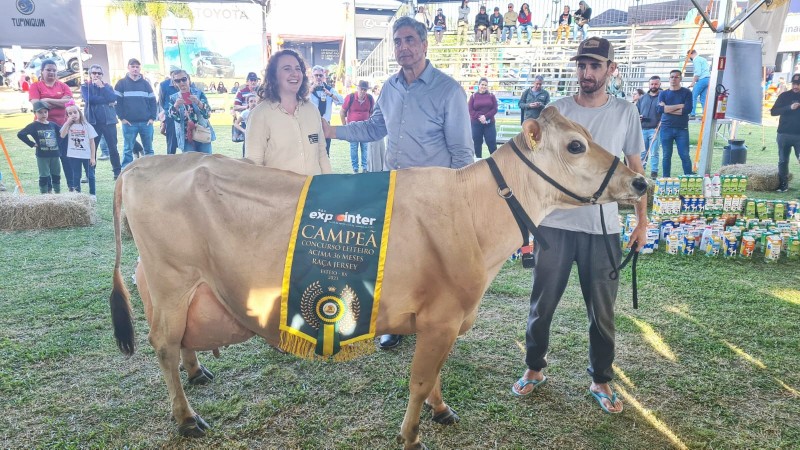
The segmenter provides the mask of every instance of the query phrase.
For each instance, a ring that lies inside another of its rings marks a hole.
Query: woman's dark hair
[[[461,6],[462,8],[466,6],[466,5],[464,4],[468,2],[466,0],[462,0]]]
[[[526,16],[531,16],[532,14],[530,10],[530,5],[529,7],[528,3],[523,3],[520,7],[519,15],[520,13],[521,15],[524,11],[524,7],[528,6],[528,13],[526,13]]]
[[[639,88],[638,88],[634,91],[636,92],[641,96],[643,96],[645,93],[643,89]]]
[[[269,60],[265,72],[265,82],[256,90],[260,98],[276,102],[280,102],[279,88],[277,79],[278,63],[278,59],[283,56],[291,56],[297,59],[299,63],[303,78],[300,88],[297,93],[297,100],[302,101],[308,98],[309,90],[309,83],[306,65],[302,57],[294,50],[284,49],[274,54]]]

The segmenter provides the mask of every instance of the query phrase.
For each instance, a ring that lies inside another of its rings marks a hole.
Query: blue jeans
[[[72,180],[70,184],[73,185],[76,192],[81,192],[81,185],[80,181],[83,169],[85,169],[87,176],[89,188],[89,192],[92,196],[96,194],[95,167],[90,166],[88,159],[73,158],[69,158],[71,165],[71,172]]]
[[[367,166],[368,142],[350,142],[350,151],[351,165],[354,173],[358,173],[359,169],[359,157],[358,150],[360,144],[361,150],[360,166],[362,172],[367,172]]]
[[[146,122],[133,122],[130,125],[123,123],[122,128],[124,142],[123,153],[123,160],[120,167],[123,169],[133,161],[133,149],[135,140],[137,135],[141,138],[141,142],[145,155],[154,155],[152,146],[153,138],[153,125]]]
[[[795,155],[800,162],[800,134],[777,133],[777,141],[779,154],[778,165],[779,187],[782,188],[788,188],[789,160],[793,147]]]
[[[707,77],[697,81],[695,85],[692,90],[692,107],[690,115],[695,115],[695,107],[699,97],[700,104],[705,112],[705,106],[709,82],[709,78]]]
[[[478,122],[472,122],[471,125],[475,157],[482,158],[482,148],[484,141],[486,142],[490,155],[493,154],[497,147],[496,142],[496,127],[493,121],[487,124],[482,124]]]
[[[95,143],[100,149],[104,156],[109,156],[113,174],[115,178],[119,175],[121,169],[120,156],[118,150],[118,135],[115,122],[114,124],[95,124],[93,125],[98,135],[95,139]],[[103,148],[103,143],[105,143],[105,148]]]
[[[661,144],[659,135],[655,134],[656,130],[654,127],[653,129],[643,129],[642,132],[645,149],[641,156],[643,162],[646,156],[648,148],[650,148],[650,172],[658,172],[659,155],[660,145]]]
[[[517,29],[517,39],[518,43],[520,43],[522,38],[521,37],[524,29],[527,33],[527,41],[529,44],[532,36],[532,34],[531,36],[533,26],[530,24],[521,24]]]
[[[182,149],[182,153],[193,152],[199,152],[208,154],[212,154],[212,147],[211,143],[201,143],[199,142],[186,140],[184,144],[184,148]]]
[[[671,177],[671,161],[673,149],[673,142],[677,145],[678,153],[681,160],[684,174],[687,175],[693,174],[692,167],[692,162],[689,153],[689,129],[685,129],[662,126],[660,133],[662,148],[663,146],[663,164],[662,177]]]
[[[100,138],[99,144],[98,146],[96,142],[97,147],[101,150],[101,156],[108,157],[110,156],[109,152],[109,148],[104,136],[98,134],[98,138]]]
[[[503,26],[501,36],[501,42],[509,41],[511,40],[516,29],[516,26]]]
[[[71,174],[72,170],[72,166],[70,162],[70,158],[67,157],[68,139],[67,137],[62,138],[58,133],[56,138],[59,149],[59,157],[64,174],[64,178],[67,184],[69,191],[73,191],[75,187],[72,183],[72,178]]]
[[[579,26],[576,24],[574,24],[573,37],[579,42],[585,40],[587,37],[588,30],[589,28],[588,24],[582,25],[584,26]],[[578,39],[579,34],[580,35],[580,39]]]

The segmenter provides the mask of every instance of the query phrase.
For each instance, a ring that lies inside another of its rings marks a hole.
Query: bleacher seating
[[[451,30],[446,33],[442,44],[436,45],[431,35],[429,39],[428,57],[436,67],[452,76],[461,83],[467,92],[472,92],[480,77],[486,77],[490,83],[490,89],[497,97],[510,105],[511,101],[506,99],[518,98],[531,83],[534,76],[541,75],[545,78],[543,86],[554,99],[575,93],[578,89],[574,63],[569,60],[576,52],[578,42],[562,43],[553,43],[555,30],[549,29],[540,30],[535,34],[531,45],[516,45],[515,38],[510,45],[491,42],[486,44],[472,42],[471,35],[465,45],[457,45],[455,33]],[[615,48],[615,54],[624,83],[623,89],[628,95],[636,88],[645,88],[651,75],[660,75],[665,85],[670,70],[683,68],[685,56],[697,31],[696,27],[682,24],[663,27],[652,26],[593,28],[590,34],[610,38]],[[356,71],[357,77],[380,81],[389,74],[397,72],[399,68],[394,59],[391,47],[382,43]],[[701,34],[695,47],[700,54],[708,58],[713,49],[713,33],[706,29]],[[691,76],[691,62],[685,75],[687,81]]]

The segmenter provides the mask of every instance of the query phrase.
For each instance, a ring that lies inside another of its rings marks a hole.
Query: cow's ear
[[[541,139],[542,133],[541,126],[537,120],[529,119],[524,121],[522,125],[522,129],[523,133],[526,138],[528,145],[531,150],[536,150],[538,143]]]

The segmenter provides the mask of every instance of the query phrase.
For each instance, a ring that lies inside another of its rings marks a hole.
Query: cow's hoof
[[[189,377],[188,381],[190,385],[204,385],[210,383],[215,377],[211,372],[202,365],[200,365],[198,370],[193,376]]]
[[[197,414],[196,415],[188,419],[181,424],[178,429],[179,433],[182,437],[197,438],[205,436],[205,431],[211,427]]]
[[[455,424],[459,422],[460,418],[454,410],[448,406],[447,410],[432,416],[432,420],[437,423],[443,425],[451,425]]]
[[[428,450],[427,446],[425,446],[422,442],[418,442],[408,445],[410,444],[405,444],[404,446],[404,450]],[[404,444],[405,440],[402,436],[398,434],[396,438],[396,441],[400,444]]]

